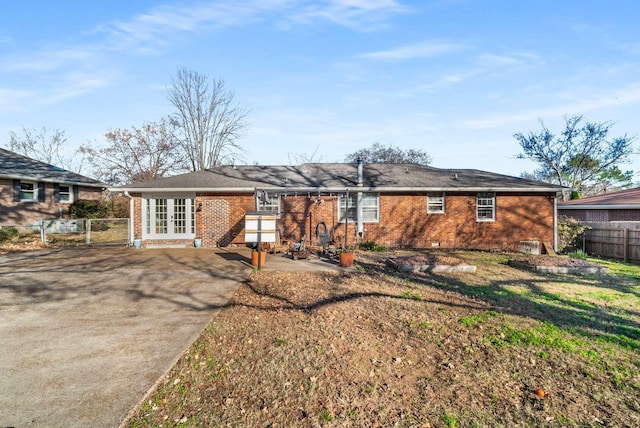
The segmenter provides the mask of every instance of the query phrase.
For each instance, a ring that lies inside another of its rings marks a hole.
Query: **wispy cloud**
[[[604,95],[576,100],[575,102],[549,107],[544,107],[532,110],[526,110],[518,113],[508,114],[500,114],[485,118],[463,122],[465,126],[472,129],[483,129],[496,128],[514,123],[535,120],[539,118],[558,117],[568,114],[572,114],[583,113],[609,107],[631,104],[635,104],[640,102],[640,85],[636,84],[625,88],[621,88]]]
[[[31,91],[0,88],[0,112],[16,111],[16,106],[21,106],[25,99],[29,99],[35,95],[35,92]]]
[[[370,31],[379,29],[385,27],[387,19],[391,16],[396,14],[409,12],[410,8],[402,4],[395,0],[330,0],[302,7],[297,11],[290,13],[288,19],[294,22],[301,23],[309,23],[318,20],[326,20],[345,27],[360,31]]]
[[[365,53],[358,56],[361,58],[380,60],[405,60],[421,58],[427,58],[444,55],[460,51],[466,49],[465,45],[455,43],[427,41],[427,42],[403,46],[390,50]]]

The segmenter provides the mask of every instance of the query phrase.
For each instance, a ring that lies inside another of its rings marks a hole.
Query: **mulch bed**
[[[597,273],[599,274],[608,273],[608,269],[597,264],[589,262],[585,260],[567,257],[557,256],[539,255],[541,256],[532,256],[512,258],[508,260],[508,264],[514,267],[536,271],[546,273],[592,274]]]

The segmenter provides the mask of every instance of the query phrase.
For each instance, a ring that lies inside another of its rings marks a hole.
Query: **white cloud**
[[[23,104],[25,100],[31,98],[36,94],[32,91],[18,90],[12,89],[0,88],[0,112],[6,112],[15,111],[19,109]]]
[[[495,128],[513,123],[535,120],[539,118],[565,116],[563,115],[579,114],[604,108],[639,103],[640,101],[640,85],[633,85],[628,87],[612,91],[607,94],[603,94],[597,97],[578,99],[574,102],[550,107],[544,107],[537,109],[524,111],[512,114],[500,114],[482,119],[466,121],[463,125],[472,129],[484,129]]]
[[[400,47],[390,50],[367,53],[358,56],[362,58],[382,60],[403,60],[421,58],[428,58],[448,54],[466,49],[465,45],[453,43],[426,41],[422,43],[414,44]]]

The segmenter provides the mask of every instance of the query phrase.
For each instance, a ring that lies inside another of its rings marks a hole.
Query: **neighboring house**
[[[623,222],[640,221],[640,188],[634,188],[584,198],[570,201],[558,202],[559,213],[583,222]]]
[[[390,247],[432,248],[493,248],[518,250],[522,241],[555,243],[557,194],[565,188],[555,185],[476,170],[440,169],[412,164],[325,164],[311,163],[298,166],[226,166],[120,187],[131,199],[132,234],[142,239],[145,246],[193,245],[193,238],[201,238],[205,247],[244,245],[244,217],[247,212],[264,211],[276,214],[282,239],[300,243],[304,236],[309,244],[317,244],[320,237],[328,233],[338,242],[371,241]]]
[[[85,199],[99,199],[106,185],[95,180],[25,156],[0,148],[0,226],[19,225],[36,227],[40,220],[45,219],[59,218],[68,214],[68,207],[75,201]]]

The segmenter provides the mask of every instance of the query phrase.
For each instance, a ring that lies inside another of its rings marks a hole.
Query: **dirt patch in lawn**
[[[629,311],[622,305],[610,310],[613,324],[605,326],[585,317],[607,314],[606,306],[590,308],[556,296],[556,283],[545,277],[506,266],[506,256],[477,253],[457,254],[466,264],[478,264],[478,272],[441,274],[399,273],[384,264],[390,254],[371,255],[359,253],[356,257],[358,271],[350,273],[256,272],[237,292],[231,301],[168,375],[152,396],[147,398],[129,426],[313,426],[424,426],[640,426],[639,349],[637,283],[615,279],[618,287],[628,287]],[[605,330],[618,327],[627,341],[606,340]],[[580,287],[601,289],[602,283],[584,283]],[[557,297],[546,302],[548,293]],[[586,319],[576,320],[578,312]]]
[[[399,266],[417,266],[424,265],[443,266],[445,265],[452,266],[462,265],[467,264],[459,258],[453,256],[446,253],[417,253],[419,254],[414,254],[395,257],[390,257],[389,259]]]
[[[520,263],[532,266],[568,267],[593,267],[598,265],[582,259],[556,256],[547,256],[544,255],[540,256],[535,256],[510,258],[510,260]]]

